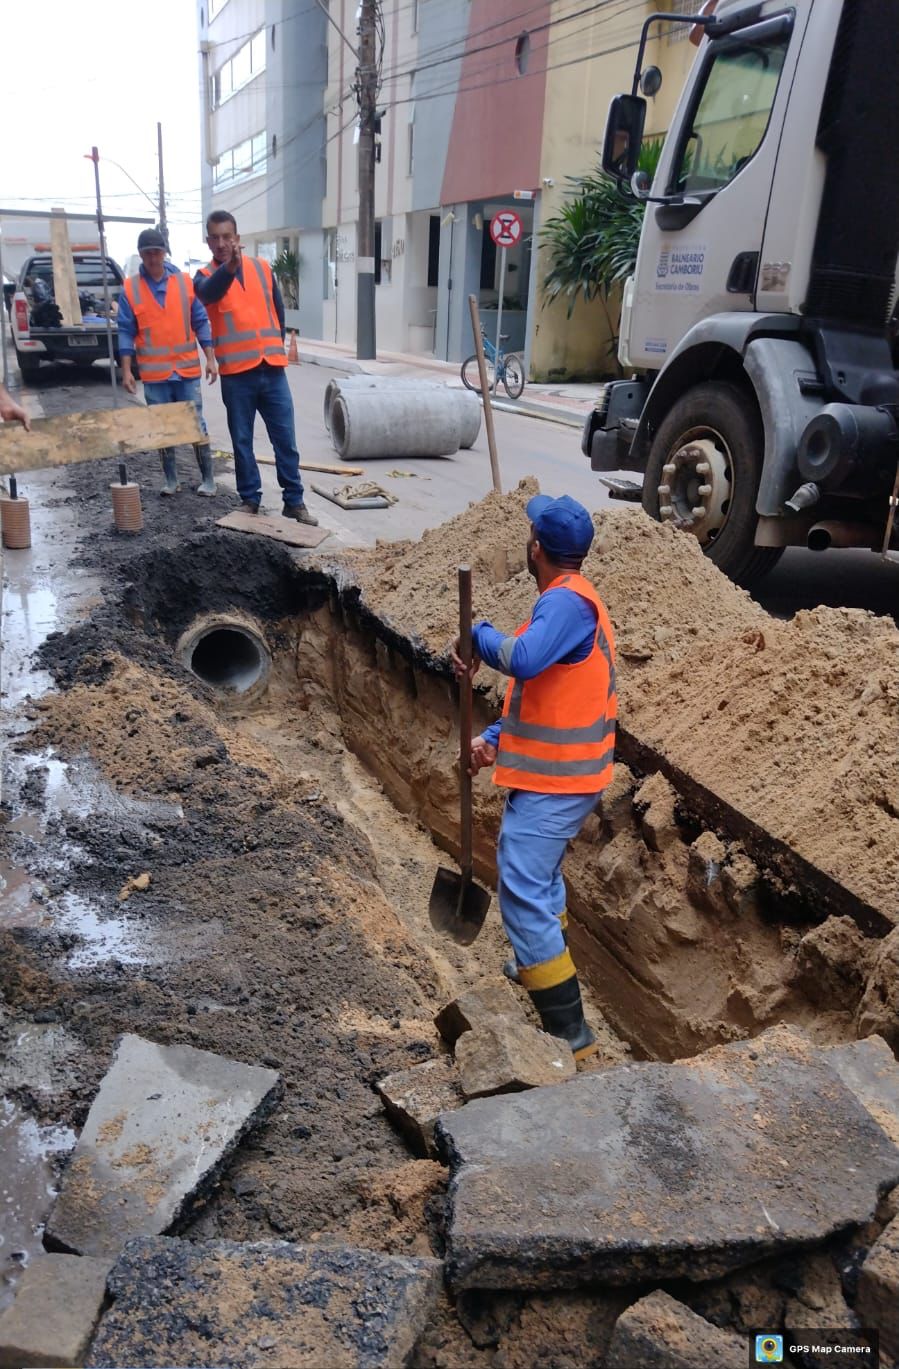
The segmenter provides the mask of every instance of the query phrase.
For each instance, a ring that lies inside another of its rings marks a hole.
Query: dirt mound
[[[731,640],[694,644],[678,661],[650,665],[641,673],[639,690],[626,695],[627,727],[707,787],[872,904],[895,915],[899,870],[899,753],[897,742],[899,634],[892,622],[855,610],[820,609],[799,613],[791,623],[772,620]]]

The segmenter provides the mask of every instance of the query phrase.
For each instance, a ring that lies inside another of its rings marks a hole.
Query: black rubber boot
[[[216,486],[212,469],[212,456],[209,442],[195,445],[196,456],[201,476],[201,482],[195,491],[198,495],[210,497],[216,495]]]
[[[174,496],[180,488],[178,481],[177,472],[176,454],[174,448],[164,448],[159,450],[163,471],[164,483],[160,491],[162,496]]]
[[[572,975],[564,981],[550,988],[527,990],[539,1014],[544,1031],[551,1035],[568,1041],[576,1059],[582,1059],[594,1053],[598,1048],[594,1035],[584,1017],[579,984],[576,975]],[[529,972],[524,971],[525,981]]]

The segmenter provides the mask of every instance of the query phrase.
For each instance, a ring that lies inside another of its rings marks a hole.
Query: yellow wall
[[[554,0],[549,33],[541,172],[543,178],[541,223],[553,216],[565,201],[566,177],[581,175],[596,167],[600,156],[606,115],[613,94],[630,90],[641,25],[646,15],[663,7],[654,2],[626,8],[616,4],[562,24],[563,17],[572,13],[571,0]],[[610,331],[602,305],[578,303],[568,320],[566,302],[543,307],[544,250],[538,260],[538,298],[535,309],[532,348],[532,377],[537,380],[598,376],[616,371],[615,358],[609,354]],[[663,73],[663,84],[658,96],[648,102],[647,133],[666,130],[696,50],[687,40],[673,43],[664,36],[648,45],[646,62],[658,64]],[[587,53],[601,54],[590,60],[579,60]]]

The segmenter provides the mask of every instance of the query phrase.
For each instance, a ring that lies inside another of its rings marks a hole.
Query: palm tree
[[[539,234],[541,248],[548,252],[549,266],[543,281],[544,303],[566,298],[569,319],[579,298],[588,303],[599,298],[606,313],[615,348],[617,327],[612,325],[608,301],[618,285],[634,271],[639,240],[646,206],[599,167],[595,171],[568,179],[567,199],[558,213],[548,220]],[[661,138],[644,142],[639,159],[639,169],[654,177],[661,152]]]

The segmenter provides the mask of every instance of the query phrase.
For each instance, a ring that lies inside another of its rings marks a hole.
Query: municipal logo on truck
[[[656,271],[655,286],[656,291],[671,293],[698,293],[706,261],[707,249],[705,243],[685,243],[680,241],[676,244],[663,243],[660,248]]]

